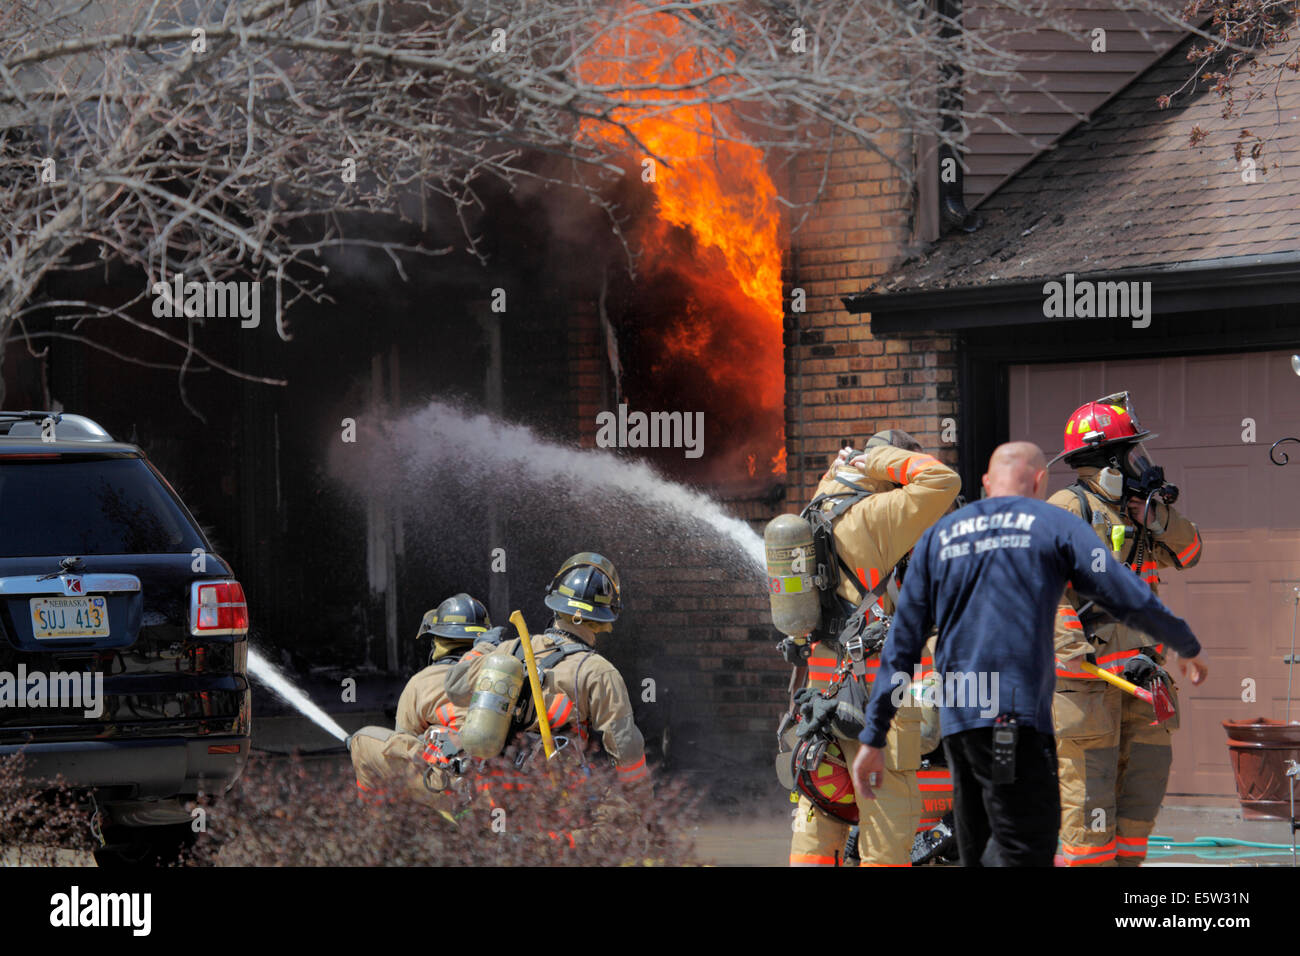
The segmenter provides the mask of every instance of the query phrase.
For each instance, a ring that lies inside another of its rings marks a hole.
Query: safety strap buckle
[[[802,755],[795,758],[796,769],[813,772],[820,764],[829,740],[822,736],[818,736],[815,740],[809,743],[804,749]]]
[[[855,675],[860,677],[865,675],[866,671],[865,659],[866,651],[862,635],[858,633],[849,638],[844,645],[844,650],[850,662],[852,671]]]

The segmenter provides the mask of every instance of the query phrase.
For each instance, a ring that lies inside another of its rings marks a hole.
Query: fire
[[[770,458],[772,475],[785,475],[780,217],[776,190],[759,149],[712,135],[719,123],[734,130],[736,119],[725,106],[687,102],[700,96],[699,90],[636,89],[624,93],[629,106],[615,115],[632,138],[615,126],[584,120],[583,134],[621,149],[654,189],[659,227],[640,230],[645,271],[670,270],[686,281],[689,291],[662,344],[671,361],[695,366],[707,376],[719,396],[743,396],[750,405],[750,422],[760,429],[763,458]],[[675,16],[630,6],[624,11],[636,13],[619,32],[602,34],[578,69],[590,83],[669,84],[698,81],[712,65],[701,61],[699,48],[684,42]],[[664,226],[687,231],[695,249],[684,250]],[[746,471],[754,475],[753,455],[746,455]],[[681,106],[666,106],[665,101],[682,100]],[[724,81],[717,80],[713,92],[720,92]]]

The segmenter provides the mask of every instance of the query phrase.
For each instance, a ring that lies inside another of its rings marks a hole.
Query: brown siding
[[[966,108],[982,114],[970,121],[964,198],[972,208],[1008,177],[1149,66],[1181,39],[1181,34],[1157,23],[1156,18],[1107,9],[1105,0],[1076,0],[1061,7],[1061,17],[1079,25],[1073,33],[1042,29],[1040,24],[1028,24],[1025,32],[1004,35],[1003,43],[1022,55],[1021,78],[1014,83],[981,89],[973,77],[967,93]],[[1099,26],[1106,30],[1107,53],[1091,53],[1091,30]],[[977,24],[981,21],[981,0],[970,0],[966,7],[966,23]]]

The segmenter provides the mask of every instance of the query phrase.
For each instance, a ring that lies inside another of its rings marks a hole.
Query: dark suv
[[[11,694],[0,697],[0,756],[22,751],[26,778],[40,784],[59,775],[98,812],[105,843],[95,854],[99,863],[150,863],[173,857],[195,834],[184,803],[200,792],[219,795],[235,783],[247,759],[250,739],[250,691],[246,674],[248,613],[243,591],[226,562],[210,551],[208,541],[169,484],[134,445],[115,442],[98,424],[80,416],[47,412],[0,412],[0,683],[8,678]]]

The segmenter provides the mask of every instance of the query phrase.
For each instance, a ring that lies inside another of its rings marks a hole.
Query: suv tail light
[[[194,581],[191,586],[190,617],[191,635],[244,635],[248,632],[249,618],[244,592],[237,580],[215,581]]]

